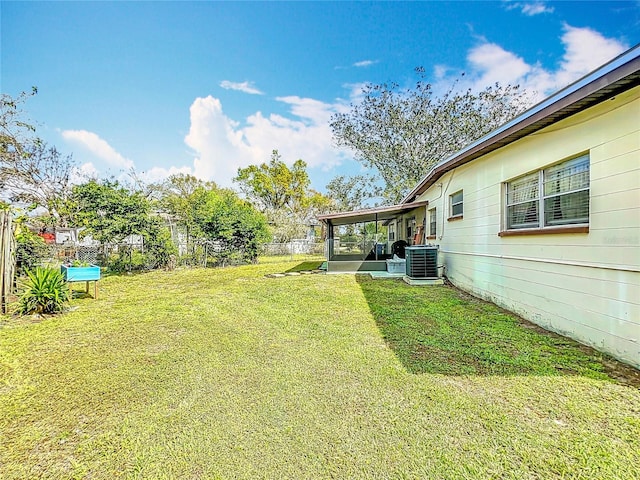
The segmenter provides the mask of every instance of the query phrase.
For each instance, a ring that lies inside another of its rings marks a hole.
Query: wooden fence
[[[0,313],[4,314],[8,313],[9,309],[10,296],[13,292],[15,268],[15,243],[12,224],[12,217],[9,211],[0,211]]]

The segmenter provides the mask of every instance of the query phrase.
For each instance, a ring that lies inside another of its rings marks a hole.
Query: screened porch
[[[325,223],[327,232],[325,250],[329,272],[344,271],[386,271],[387,266],[386,260],[393,258],[394,254],[404,259],[404,246],[424,243],[424,226],[427,202],[415,202],[409,204],[389,206],[320,216],[320,220]]]

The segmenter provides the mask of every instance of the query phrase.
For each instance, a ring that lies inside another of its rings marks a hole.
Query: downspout
[[[447,218],[449,207],[448,203],[446,200],[446,194],[448,190],[454,176],[456,169],[453,169],[447,183],[447,184],[443,191],[441,186],[441,197],[443,198],[442,205],[442,226],[439,238],[442,242],[443,236],[444,238],[445,225]]]

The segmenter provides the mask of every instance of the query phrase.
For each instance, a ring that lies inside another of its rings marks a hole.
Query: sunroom
[[[327,272],[366,272],[387,270],[387,261],[396,255],[404,259],[404,247],[424,243],[424,230],[427,202],[414,202],[400,205],[386,206],[347,212],[323,215],[318,217],[326,226],[325,255],[327,259]]]

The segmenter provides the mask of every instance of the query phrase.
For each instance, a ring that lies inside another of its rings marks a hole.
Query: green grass
[[[99,299],[75,298],[70,314],[43,319],[5,319],[0,328],[0,478],[138,478],[153,479],[196,478],[307,478],[640,479],[640,393],[637,387],[614,382],[606,373],[615,362],[556,335],[544,335],[505,312],[446,287],[410,287],[401,282],[343,275],[308,275],[266,279],[264,275],[294,269],[297,261],[234,268],[185,270],[106,278],[101,282]]]
[[[437,373],[449,375],[540,375],[577,374],[599,379],[607,378],[605,371],[607,363],[606,356],[598,352],[585,348],[580,349],[574,341],[561,336],[552,334],[486,302],[482,301],[449,287],[438,287],[423,289],[417,294],[416,290],[402,287],[402,280],[381,282],[362,276],[357,279],[383,336],[407,370],[414,373]]]

